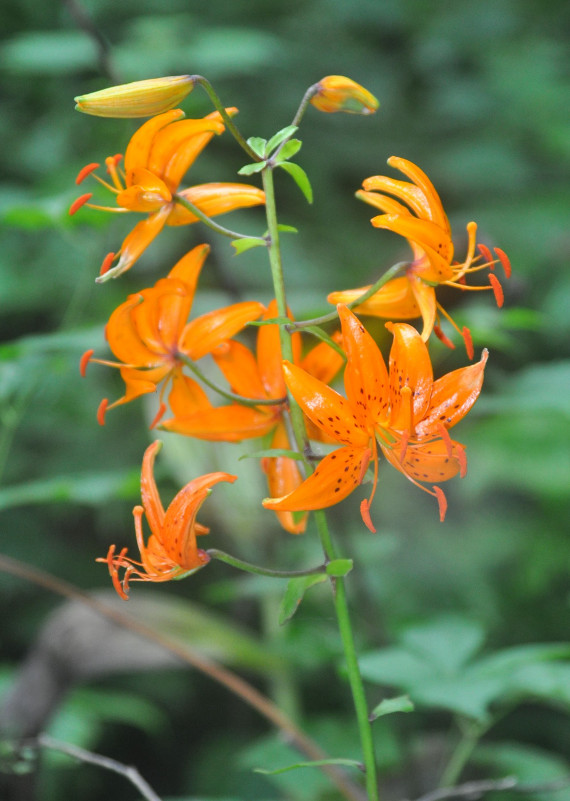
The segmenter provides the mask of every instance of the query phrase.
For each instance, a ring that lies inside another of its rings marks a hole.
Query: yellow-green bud
[[[149,117],[157,115],[177,106],[193,89],[195,81],[193,76],[181,75],[139,81],[112,87],[74,98],[76,104],[75,109],[84,113],[100,117],[127,118]]]

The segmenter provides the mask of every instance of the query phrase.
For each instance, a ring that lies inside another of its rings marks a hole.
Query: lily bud
[[[361,85],[344,76],[331,75],[324,78],[315,85],[317,91],[310,101],[318,110],[329,113],[340,112],[360,114],[370,114],[375,112],[379,106],[379,101]]]
[[[103,117],[122,118],[134,118],[155,116],[176,107],[193,89],[195,81],[193,76],[187,75],[180,75],[139,81],[115,86],[74,98],[77,110],[87,114]]]

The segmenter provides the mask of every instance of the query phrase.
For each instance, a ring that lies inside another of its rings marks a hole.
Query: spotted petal
[[[433,371],[427,347],[416,329],[405,323],[387,323],[386,327],[393,333],[394,337],[389,360],[390,384],[390,402],[391,406],[390,427],[398,431],[407,431],[412,433],[416,423],[422,420],[429,406],[433,382]],[[409,388],[409,393],[401,392],[405,387]]]

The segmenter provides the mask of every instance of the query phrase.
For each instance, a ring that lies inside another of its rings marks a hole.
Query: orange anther
[[[461,333],[463,337],[466,349],[467,354],[470,360],[474,358],[474,349],[470,330],[465,326],[464,326]]]
[[[443,491],[438,486],[434,485],[433,487],[434,493],[438,501],[440,518],[440,522],[444,521],[448,505],[446,497]]]
[[[368,529],[373,533],[376,533],[376,529],[373,524],[370,515],[369,502],[367,499],[363,499],[360,505],[360,510],[363,521]]]
[[[108,172],[112,168],[116,168],[120,161],[123,159],[123,155],[119,153],[113,156],[107,157],[105,160]]]
[[[510,261],[506,253],[500,248],[494,248],[495,252],[502,264],[505,274],[506,278],[510,278],[512,270],[511,266]]]
[[[494,294],[497,305],[500,309],[503,305],[504,301],[504,296],[502,287],[499,281],[494,274],[490,273],[489,278],[490,284]]]
[[[96,417],[99,424],[102,426],[105,424],[105,415],[109,402],[107,398],[104,398],[101,402],[98,408]]]
[[[112,263],[114,259],[116,254],[113,252],[109,252],[105,257],[102,263],[100,270],[99,275],[103,275],[109,270]]]
[[[493,265],[494,261],[492,254],[490,250],[486,245],[482,244],[478,244],[478,249],[482,255],[485,261],[489,263],[490,269],[493,269]]]
[[[158,410],[149,427],[151,430],[155,428],[162,418],[167,410],[166,404],[161,402]]]
[[[94,349],[88,349],[82,356],[80,360],[80,373],[81,377],[85,377],[86,371],[87,366],[94,352]]]
[[[433,330],[437,338],[446,346],[451,349],[455,349],[454,343],[446,336],[442,330],[439,325],[434,325]]]
[[[69,209],[69,215],[71,216],[75,214],[83,205],[89,201],[93,193],[87,193],[82,195],[74,201],[71,205]]]
[[[93,162],[83,167],[79,172],[76,178],[76,184],[78,185],[89,175],[96,169],[100,166],[99,163]]]

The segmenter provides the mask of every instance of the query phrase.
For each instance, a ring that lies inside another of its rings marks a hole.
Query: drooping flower
[[[367,90],[362,86],[349,78],[337,75],[330,75],[320,80],[315,86],[316,91],[310,100],[311,104],[321,111],[328,113],[341,112],[359,114],[372,114],[379,108],[379,101]]]
[[[116,196],[117,207],[108,207],[89,203],[93,193],[84,194],[71,205],[69,212],[73,214],[85,204],[89,207],[117,213],[136,212],[148,215],[126,237],[117,253],[109,254],[104,261],[98,281],[103,281],[116,277],[130,268],[165,226],[188,225],[199,219],[176,201],[177,197],[187,200],[210,218],[240,208],[255,206],[266,202],[263,191],[253,186],[237,183],[206,183],[179,191],[179,186],[184,176],[197,157],[215,134],[220,134],[225,130],[219,112],[214,112],[201,119],[182,119],[185,113],[180,109],[172,109],[145,122],[133,135],[125,153],[124,170],[120,170],[121,153],[104,160],[111,180],[104,180],[95,172],[99,165],[92,163],[83,168],[76,178],[79,185],[89,174]],[[227,109],[228,113],[235,113],[237,109]]]
[[[401,158],[390,157],[388,164],[404,173],[412,182],[407,182],[380,175],[368,178],[363,183],[364,191],[357,192],[356,196],[385,213],[371,219],[373,226],[390,230],[406,238],[411,246],[414,258],[407,268],[404,276],[391,279],[377,292],[355,309],[356,313],[391,319],[406,319],[423,318],[422,338],[427,341],[432,331],[449,347],[455,347],[440,329],[439,317],[446,318],[463,337],[469,357],[473,359],[473,347],[469,330],[465,327],[461,330],[436,299],[436,286],[443,285],[470,291],[493,290],[498,306],[504,302],[501,284],[492,271],[495,264],[500,261],[508,278],[510,274],[510,265],[506,254],[499,248],[495,248],[496,259],[485,245],[479,245],[480,255],[476,255],[476,222],[467,223],[468,244],[465,262],[454,262],[454,250],[449,223],[439,197],[431,182],[422,170],[411,162]],[[332,293],[327,297],[330,303],[352,303],[370,287],[356,289]],[[487,268],[491,269],[488,285],[476,286],[466,284],[466,277]]]
[[[223,472],[216,472],[201,476],[188,483],[176,496],[165,512],[159,496],[154,477],[154,461],[162,443],[156,440],[145,450],[141,474],[141,493],[142,505],[135,506],[133,510],[137,543],[140,553],[140,562],[126,556],[128,548],[123,548],[117,555],[115,545],[110,546],[107,557],[96,560],[107,564],[115,589],[122,599],[127,600],[130,581],[165,582],[195,572],[210,561],[209,555],[197,546],[196,536],[209,534],[209,529],[197,522],[196,517],[204,501],[211,492],[214,485],[223,481],[233,483],[237,477]],[[151,533],[146,544],[143,532],[142,521],[144,516],[147,520]],[[123,568],[125,572],[121,580],[119,573]]]
[[[195,77],[188,75],[179,75],[138,81],[111,87],[74,98],[77,110],[93,116],[117,118],[133,118],[148,117],[163,113],[179,105],[195,86]]]
[[[177,263],[166,278],[161,279],[152,287],[131,295],[112,314],[106,326],[106,337],[117,362],[92,358],[93,350],[85,352],[81,361],[82,376],[90,361],[119,368],[126,387],[126,394],[110,405],[105,398],[99,407],[98,420],[102,425],[107,409],[126,403],[141,395],[152,392],[161,384],[160,407],[155,423],[166,410],[163,400],[164,393],[170,381],[182,375],[183,357],[196,361],[212,351],[223,342],[237,333],[249,322],[258,318],[266,308],[258,301],[248,301],[235,304],[204,314],[188,322],[189,317],[200,272],[210,249],[205,243],[195,247]],[[193,379],[185,378],[196,394],[205,397],[205,393]]]
[[[286,402],[286,387],[283,374],[279,325],[260,325],[257,337],[257,355],[244,345],[234,340],[223,343],[211,353],[233,392],[244,397],[266,400],[275,399],[275,405],[245,406],[238,403],[213,408],[209,402],[197,397],[193,387],[188,384],[185,376],[176,376],[168,401],[175,417],[160,424],[161,429],[203,439],[235,442],[271,433],[271,449],[290,450],[291,446],[285,422]],[[326,383],[332,380],[342,366],[343,357],[326,342],[319,343],[302,358],[300,334],[293,334],[294,361],[304,369]],[[286,494],[302,483],[302,478],[296,461],[288,456],[265,457],[262,462],[271,494]],[[291,533],[303,533],[307,520],[286,511],[277,515],[282,526]],[[277,303],[272,300],[264,315],[264,319],[272,319],[278,315]]]
[[[450,438],[449,429],[462,419],[476,401],[481,389],[487,354],[485,350],[479,363],[453,371],[435,381],[427,348],[419,333],[406,323],[386,324],[394,336],[388,371],[377,345],[356,317],[340,303],[338,309],[342,325],[343,341],[348,359],[344,377],[346,398],[294,365],[284,362],[285,379],[292,394],[311,421],[341,446],[323,458],[314,472],[297,489],[283,497],[263,500],[264,507],[276,511],[312,510],[326,508],[344,499],[362,482],[371,461],[374,468],[373,488],[369,498],[361,502],[361,514],[366,525],[374,532],[370,516],[370,504],[375,492],[378,476],[378,448],[390,463],[416,485],[437,498],[442,521],[446,508],[445,496],[438,484],[467,471],[464,447]],[[424,482],[433,484],[433,490],[424,486]]]

